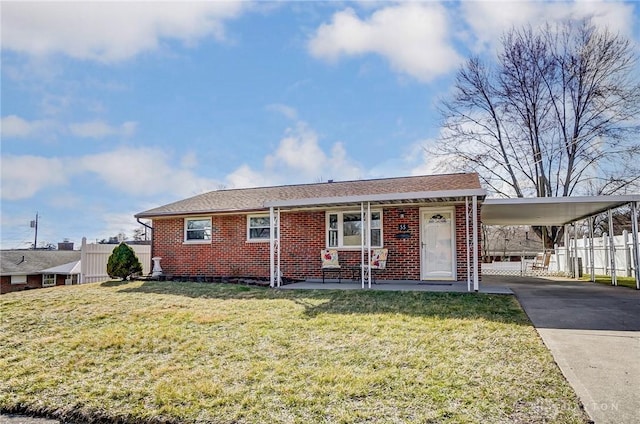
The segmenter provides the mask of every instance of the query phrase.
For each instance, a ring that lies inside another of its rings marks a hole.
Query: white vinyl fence
[[[594,273],[597,275],[611,275],[611,260],[609,244],[610,244],[609,237],[606,233],[602,237],[594,238],[593,243],[594,254],[592,260],[589,247],[592,240],[585,236],[581,239],[571,241],[569,254],[572,262],[576,251],[581,264],[583,274],[591,274],[591,264],[593,259]],[[616,276],[627,276],[631,277],[634,275],[635,265],[633,261],[634,254],[632,237],[627,231],[623,231],[623,235],[614,236],[615,272]],[[556,246],[556,261],[557,271],[565,273],[571,271],[572,265],[567,271],[566,248]],[[640,242],[636,248],[640,248]]]
[[[80,283],[102,282],[110,279],[107,273],[107,265],[108,259],[116,245],[112,244],[86,244],[86,238],[83,237],[81,251],[81,272]],[[147,245],[129,245],[135,252],[142,265],[143,269],[142,274],[146,275],[150,273],[151,259],[151,246]]]

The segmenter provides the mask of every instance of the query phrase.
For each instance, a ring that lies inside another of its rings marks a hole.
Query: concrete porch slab
[[[376,283],[371,285],[371,290],[384,291],[410,291],[433,292],[449,292],[464,293],[468,292],[466,282],[438,281],[393,280],[376,280]],[[280,289],[291,290],[362,290],[361,282],[349,281],[339,283],[336,279],[326,280],[325,284],[319,279],[311,279],[303,282],[293,283],[281,286]],[[510,288],[503,286],[495,286],[480,284],[480,293],[493,294],[512,295],[513,293]],[[365,284],[365,290],[369,290],[367,284]]]

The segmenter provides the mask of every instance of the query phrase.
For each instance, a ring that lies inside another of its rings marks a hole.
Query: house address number
[[[409,229],[409,225],[405,223],[401,224],[398,224],[398,231],[408,231]]]

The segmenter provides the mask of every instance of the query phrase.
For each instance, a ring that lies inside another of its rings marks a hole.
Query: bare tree
[[[443,123],[441,140],[427,152],[438,157],[440,167],[449,171],[477,171],[488,189],[503,197],[548,196],[569,196],[579,194],[604,194],[623,193],[638,187],[640,180],[640,162],[636,159],[640,154],[640,83],[638,79],[637,57],[630,41],[605,29],[598,29],[588,20],[565,22],[555,27],[512,29],[505,34],[495,67],[484,64],[478,57],[472,57],[460,70],[456,79],[453,96],[441,104]],[[550,246],[561,237],[561,228],[549,227],[546,238]],[[534,228],[539,236],[543,228]]]

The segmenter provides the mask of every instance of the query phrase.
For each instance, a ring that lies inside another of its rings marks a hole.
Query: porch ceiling
[[[482,204],[481,217],[483,224],[490,225],[562,225],[583,219],[632,202],[640,202],[640,195],[621,195],[619,196],[599,196],[565,197],[527,198],[485,199]]]

